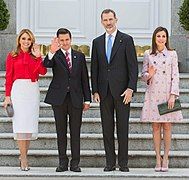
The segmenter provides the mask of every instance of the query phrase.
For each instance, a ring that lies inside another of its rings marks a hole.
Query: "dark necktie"
[[[67,50],[65,54],[66,56],[66,60],[70,73],[72,69],[72,67],[71,61],[69,57],[69,52]]]

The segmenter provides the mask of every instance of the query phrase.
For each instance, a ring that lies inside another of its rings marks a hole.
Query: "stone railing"
[[[81,46],[77,45],[72,45],[72,49],[79,51],[85,54],[85,56],[89,57],[90,55],[90,47],[87,45],[79,45]],[[50,46],[51,45],[46,45],[40,44],[40,49],[42,56],[44,56],[49,52]]]
[[[86,45],[72,45],[72,47],[73,49],[81,52],[85,54],[86,57],[90,57],[90,46]],[[150,46],[146,45],[147,46],[142,46],[136,45],[135,47],[137,55],[137,57],[141,57],[143,56],[145,51],[148,49],[150,49]],[[42,56],[44,56],[49,52],[50,46],[51,45],[46,45],[48,46],[41,44],[40,45],[40,49]]]
[[[143,57],[145,51],[151,48],[150,47],[149,45],[141,46],[137,45],[135,46],[137,57]]]

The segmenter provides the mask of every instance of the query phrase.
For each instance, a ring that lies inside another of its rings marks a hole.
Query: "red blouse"
[[[32,57],[28,52],[24,52],[22,51],[15,57],[14,57],[9,53],[6,60],[6,73],[5,90],[5,94],[6,96],[10,96],[13,83],[16,79],[31,79],[32,82],[34,82],[38,80],[39,78],[39,74],[44,75],[46,74],[47,70],[43,65],[41,57],[37,58]]]

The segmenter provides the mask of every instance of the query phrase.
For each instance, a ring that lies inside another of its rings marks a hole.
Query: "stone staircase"
[[[139,74],[138,87],[138,91],[135,95],[131,104],[131,110],[129,130],[130,130],[129,139],[129,167],[134,168],[145,168],[154,167],[155,163],[155,154],[153,148],[152,132],[150,123],[141,123],[139,118],[143,104],[145,85],[141,80],[140,76]],[[58,163],[58,157],[54,119],[51,107],[43,102],[49,84],[53,74],[49,71],[45,76],[41,77],[39,82],[41,95],[39,126],[39,139],[31,142],[29,153],[30,166],[43,167],[55,167]],[[99,106],[97,103],[92,103],[90,110],[83,113],[83,121],[81,131],[81,166],[88,167],[103,167],[105,164],[105,157],[100,119]],[[183,122],[173,124],[173,132],[170,156],[170,167],[177,168],[189,168],[189,93],[189,74],[184,74],[180,73],[180,99],[182,103],[183,110],[182,110],[184,118]],[[2,105],[4,97],[4,78],[5,72],[0,72],[0,166],[18,166],[18,156],[19,152],[16,143],[12,137],[12,131],[11,118],[7,117]],[[139,57],[139,69],[141,69],[142,61]],[[87,59],[87,64],[90,69],[90,59]],[[68,149],[70,149],[69,141],[68,143]],[[70,150],[68,150],[68,154],[70,155]],[[69,130],[68,132],[68,140],[69,138]],[[117,148],[117,141],[116,146]]]

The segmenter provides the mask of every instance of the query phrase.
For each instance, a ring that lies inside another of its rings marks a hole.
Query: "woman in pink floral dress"
[[[183,117],[181,111],[178,111],[162,115],[159,114],[157,105],[168,101],[168,108],[174,108],[175,99],[179,96],[179,81],[178,60],[176,51],[170,49],[169,44],[169,37],[167,29],[162,27],[155,28],[152,38],[152,49],[145,52],[144,57],[142,73],[142,79],[146,82],[147,86],[145,96],[144,105],[142,111],[141,117],[141,121],[146,122],[152,122],[153,134],[154,147],[156,155],[156,162],[155,171],[168,171],[168,157],[170,149],[171,143],[171,123],[181,121]],[[161,157],[161,129],[163,129],[164,151],[163,159]]]

